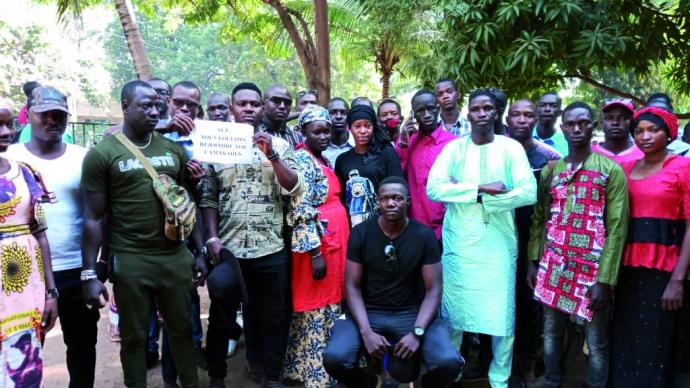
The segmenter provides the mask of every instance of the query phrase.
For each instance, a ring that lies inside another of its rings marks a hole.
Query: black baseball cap
[[[41,86],[36,88],[32,92],[32,96],[31,109],[35,112],[41,113],[53,110],[59,110],[69,114],[66,96],[61,92],[55,88],[50,86]]]

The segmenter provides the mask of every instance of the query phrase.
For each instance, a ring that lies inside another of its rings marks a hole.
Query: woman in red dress
[[[318,105],[310,105],[299,116],[299,124],[305,136],[305,142],[296,146],[295,156],[307,188],[301,197],[292,197],[286,222],[292,227],[292,295],[294,312],[286,354],[284,374],[286,378],[303,382],[306,388],[330,387],[335,385],[335,381],[329,377],[322,365],[322,354],[328,342],[330,330],[335,321],[341,314],[340,302],[343,296],[346,253],[349,230],[347,213],[340,200],[342,186],[328,161],[322,154],[329,144],[331,120],[328,111]]]
[[[635,113],[631,127],[635,143],[644,153],[643,159],[622,163],[627,178],[630,203],[630,216],[627,240],[615,296],[614,321],[612,340],[611,383],[612,387],[667,387],[671,385],[673,339],[677,314],[683,303],[684,284],[690,261],[690,159],[669,153],[666,146],[678,136],[678,120],[675,115],[657,107],[646,107]]]

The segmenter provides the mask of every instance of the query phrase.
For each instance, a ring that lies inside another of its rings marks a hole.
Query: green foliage
[[[436,25],[443,32],[433,43],[433,62],[420,57],[413,66],[419,78],[429,82],[440,77],[454,77],[466,89],[487,86],[499,86],[513,96],[530,95],[534,96],[546,89],[562,86],[565,78],[594,78],[603,71],[612,71],[622,74],[630,73],[634,78],[647,77],[663,65],[668,83],[675,91],[686,94],[690,91],[690,32],[685,27],[690,16],[690,8],[678,1],[646,0],[629,1],[619,0],[586,1],[580,0],[438,0],[431,9],[439,15]]]
[[[138,15],[139,26],[156,77],[167,80],[172,84],[181,80],[192,80],[202,89],[202,98],[204,102],[211,92],[230,92],[236,84],[246,81],[253,81],[262,89],[273,83],[283,83],[294,93],[307,88],[300,64],[294,54],[283,57],[272,56],[262,45],[253,44],[247,39],[219,42],[224,32],[223,27],[220,23],[189,24],[179,23],[175,13],[159,10],[156,18]],[[378,86],[375,79],[371,77],[373,70],[362,63],[351,67],[351,58],[344,54],[332,57],[332,78],[334,95],[340,95],[349,98],[359,95],[374,95]],[[107,57],[105,67],[111,74],[113,81],[112,96],[119,98],[120,88],[126,82],[136,78],[119,21],[115,15],[113,21],[107,25],[103,41]]]
[[[293,58],[264,60],[266,53],[262,48],[244,43],[235,43],[219,44],[218,37],[221,30],[218,24],[214,23],[197,26],[185,24],[171,26],[164,17],[149,18],[139,15],[138,20],[141,34],[156,77],[166,80],[172,84],[182,80],[191,80],[201,88],[203,100],[212,92],[230,92],[235,85],[244,81],[252,81],[263,87],[276,82],[282,82],[291,87],[297,88],[305,82],[298,63]],[[103,42],[108,59],[104,65],[110,72],[113,79],[113,96],[119,96],[119,88],[126,82],[136,78],[119,20],[115,18],[107,27]]]
[[[656,92],[665,92],[673,88],[669,81],[661,76],[665,70],[660,67],[653,70],[649,76],[644,77],[640,77],[631,72],[623,73],[612,70],[597,71],[592,76],[604,84],[618,90],[623,90],[635,96],[641,96],[645,97]],[[564,103],[569,103],[575,100],[580,100],[586,102],[595,107],[601,107],[606,99],[617,98],[621,98],[614,94],[605,92],[581,81],[573,90],[574,94],[573,97],[565,98]],[[674,107],[677,112],[688,112],[690,109],[690,98],[686,95],[672,95]]]
[[[0,93],[9,98],[19,107],[27,101],[22,89],[23,83],[27,81],[36,81],[54,86],[60,89],[70,97],[75,93],[79,93],[90,103],[97,106],[105,103],[106,96],[100,94],[96,87],[98,80],[89,70],[93,65],[88,59],[82,58],[64,57],[60,51],[55,50],[50,46],[48,34],[44,28],[34,24],[12,25],[0,20],[0,46],[5,47],[3,59],[0,63],[0,74],[4,74],[0,81]]]
[[[331,95],[347,97],[360,95],[379,96],[377,81],[380,81],[381,68],[377,63],[375,55],[383,42],[393,48],[393,54],[399,58],[401,71],[407,67],[406,57],[423,50],[417,46],[425,30],[421,27],[423,19],[418,17],[421,2],[408,0],[329,0],[329,21],[331,52]],[[160,15],[161,9],[178,14],[183,21],[201,25],[208,23],[217,23],[220,28],[220,41],[226,44],[248,42],[255,46],[260,46],[269,60],[284,60],[296,58],[296,50],[275,9],[259,0],[221,2],[212,0],[190,2],[181,0],[169,0],[156,6],[150,6],[151,2],[139,2],[149,4],[147,8],[140,7],[143,12]],[[315,45],[313,0],[287,0],[280,2],[289,10],[300,15],[305,24],[296,23],[301,36]],[[394,73],[393,78],[397,81],[391,87],[391,94],[409,92],[415,77]],[[300,65],[295,59],[294,64]],[[379,75],[374,74],[378,69]]]

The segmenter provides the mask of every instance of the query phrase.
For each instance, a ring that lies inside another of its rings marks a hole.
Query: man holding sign
[[[221,248],[227,248],[238,258],[247,288],[249,300],[244,310],[245,330],[249,371],[255,381],[262,379],[265,387],[280,387],[280,372],[285,350],[290,319],[289,253],[282,238],[283,218],[283,205],[281,195],[299,196],[304,190],[303,178],[298,174],[292,148],[287,141],[255,129],[249,164],[209,163],[206,167],[206,176],[202,183],[202,196],[200,205],[205,219],[208,251],[211,260],[217,264]],[[228,347],[229,331],[240,297],[236,296],[221,299],[212,297],[207,338],[210,387],[223,387],[226,373],[225,359]],[[256,128],[262,114],[263,106],[260,89],[251,83],[241,83],[233,90],[231,110],[236,122],[249,124]]]

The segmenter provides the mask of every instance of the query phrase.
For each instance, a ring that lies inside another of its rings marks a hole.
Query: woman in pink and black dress
[[[613,387],[668,387],[671,383],[674,326],[678,311],[683,303],[684,284],[690,261],[690,159],[669,153],[666,146],[678,136],[678,120],[675,115],[657,107],[646,107],[634,113],[631,129],[636,144],[644,153],[644,158],[634,161],[626,162],[622,165],[627,177],[630,202],[629,231],[615,298],[614,323],[612,342],[611,382]]]

